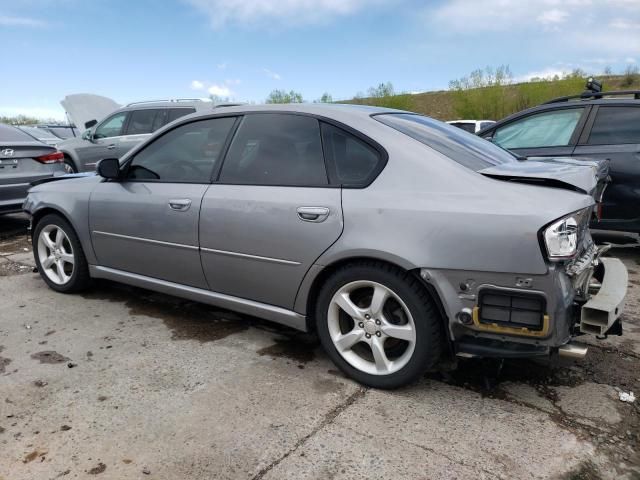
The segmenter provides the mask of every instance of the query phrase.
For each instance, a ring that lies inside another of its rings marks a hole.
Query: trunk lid
[[[599,203],[605,187],[609,180],[609,160],[583,159],[577,160],[572,158],[560,157],[530,157],[524,160],[500,164],[480,170],[479,173],[492,178],[508,181],[518,182],[573,190],[582,192],[590,195]]]

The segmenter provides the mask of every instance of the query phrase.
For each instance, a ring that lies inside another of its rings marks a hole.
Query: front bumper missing
[[[581,307],[580,328],[580,333],[593,334],[601,336],[606,334],[621,315],[624,309],[628,278],[627,269],[620,259],[607,257],[599,259],[604,268],[604,273],[599,291],[595,294]]]

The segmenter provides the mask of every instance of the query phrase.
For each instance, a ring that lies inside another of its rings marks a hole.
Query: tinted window
[[[77,136],[77,132],[73,129],[69,127],[63,127],[65,126],[57,127],[46,127],[46,129],[58,137],[62,139],[72,138]]]
[[[636,107],[620,107],[612,106],[606,107],[600,106],[597,113],[588,141],[589,144],[603,145],[612,144],[619,144],[640,143],[640,108]]]
[[[38,139],[48,139],[59,140],[59,138],[47,131],[43,129],[32,127],[18,127],[27,133],[32,136]]]
[[[156,118],[162,119],[164,117],[165,111],[160,109],[144,109],[142,110],[138,110],[131,112],[127,128],[127,135],[143,134],[147,134],[151,133],[163,124],[156,122]]]
[[[415,114],[386,114],[373,116],[375,119],[403,133],[428,146],[466,167],[477,171],[494,165],[516,161],[514,156],[501,148],[481,138],[450,125],[433,119]]]
[[[479,125],[480,130],[484,129],[494,124],[496,122],[490,121],[483,121],[485,122],[480,122],[480,127]]]
[[[475,133],[475,123],[469,123],[458,122],[449,124],[454,126],[470,133]]]
[[[498,128],[493,134],[493,142],[507,149],[528,148],[558,146],[565,146],[569,145],[571,137],[583,112],[584,108],[574,108],[563,110],[559,110],[531,115]]]
[[[122,129],[127,113],[128,112],[121,112],[111,117],[101,124],[96,130],[94,136],[96,138],[107,138],[121,135]]]
[[[226,139],[236,119],[230,117],[198,121],[180,126],[162,136],[135,155],[129,167],[127,178],[138,180],[173,182],[208,183],[215,165],[219,160]]]
[[[0,124],[0,142],[14,142],[34,141],[34,138],[25,133],[18,129],[7,125]]]
[[[245,117],[234,138],[222,169],[220,181],[225,183],[259,185],[311,186],[328,184],[322,151],[319,123],[315,118],[300,115],[286,114],[253,114]]]
[[[358,138],[332,125],[322,123],[322,131],[325,156],[330,167],[332,183],[348,185],[368,185],[377,173],[381,163],[379,152]]]
[[[195,108],[173,108],[168,110],[168,119],[166,123],[169,123],[183,116],[190,114],[195,113]]]

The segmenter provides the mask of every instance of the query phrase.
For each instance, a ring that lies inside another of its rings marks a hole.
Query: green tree
[[[629,87],[637,81],[639,77],[639,68],[635,65],[628,65],[625,69],[623,75],[623,79],[621,85],[624,87]]]
[[[266,104],[278,104],[299,103],[303,103],[304,101],[302,94],[293,90],[287,92],[284,90],[274,89],[269,95],[266,100]]]
[[[319,98],[321,99],[316,100],[316,103],[332,103],[333,101],[332,95],[327,92],[326,92]]]

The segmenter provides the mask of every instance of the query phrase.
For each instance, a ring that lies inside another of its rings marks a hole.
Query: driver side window
[[[213,169],[220,159],[223,147],[235,121],[235,117],[225,117],[192,122],[178,127],[163,135],[137,153],[130,163],[127,174],[127,179],[132,180],[177,183],[209,183]]]
[[[94,138],[106,138],[113,137],[121,135],[122,130],[127,113],[128,112],[122,112],[115,115],[108,119],[99,126],[95,131]]]

